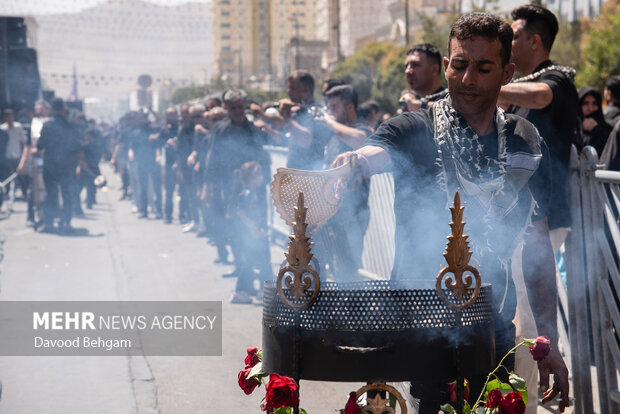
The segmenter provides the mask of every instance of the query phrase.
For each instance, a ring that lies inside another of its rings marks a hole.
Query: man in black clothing
[[[165,118],[166,124],[159,133],[158,142],[158,146],[164,150],[165,163],[164,176],[165,200],[164,205],[164,222],[168,224],[172,223],[173,205],[173,196],[176,185],[176,176],[172,167],[176,160],[176,155],[174,145],[174,141],[179,129],[179,125],[178,114],[176,108],[170,106],[165,113]]]
[[[568,405],[568,388],[567,371],[558,349],[557,314],[557,290],[555,270],[555,253],[564,241],[570,227],[570,214],[568,199],[569,164],[571,144],[579,144],[579,131],[581,127],[581,113],[577,91],[574,85],[575,70],[571,68],[555,65],[548,59],[559,25],[555,15],[543,7],[532,5],[524,5],[512,11],[514,38],[512,44],[512,60],[523,77],[503,87],[500,93],[500,103],[511,105],[509,111],[526,118],[536,126],[546,145],[543,149],[543,163],[530,182],[531,190],[539,206],[532,220],[533,227],[524,240],[523,256],[523,275],[533,314],[537,316],[536,327],[540,333],[544,333],[552,342],[552,352],[539,367],[541,374],[541,388],[545,391],[549,386],[548,364],[553,364],[560,370],[559,374],[562,393],[561,411]],[[547,147],[549,156],[544,155]]]
[[[357,271],[362,267],[362,257],[364,236],[368,226],[370,215],[368,200],[370,186],[368,180],[363,180],[356,188],[344,195],[339,210],[318,232],[328,237],[330,243],[320,243],[327,245],[330,250],[329,254],[319,254],[326,249],[319,248],[317,252],[319,261],[323,267],[328,264],[336,279],[340,281],[347,281],[358,280]],[[341,153],[361,148],[371,131],[357,120],[357,106],[358,100],[357,93],[351,85],[341,85],[329,89],[325,95],[328,116],[321,119],[331,131],[333,135],[326,146],[325,153],[325,161],[328,166]]]
[[[496,337],[496,358],[501,358],[514,344],[514,328],[512,321],[516,307],[516,296],[510,273],[510,256],[527,226],[535,203],[526,184],[540,162],[540,138],[535,128],[522,118],[504,113],[496,104],[501,86],[510,83],[515,67],[509,63],[512,35],[511,27],[502,19],[487,13],[471,13],[461,16],[450,31],[449,58],[444,58],[444,67],[449,90],[449,98],[438,101],[429,109],[406,113],[386,121],[357,153],[356,169],[364,178],[383,170],[389,165],[393,166],[395,182],[396,250],[393,278],[433,280],[443,265],[441,255],[450,216],[446,207],[458,189],[468,208],[465,215],[474,257],[479,264],[484,281],[493,285]],[[422,396],[420,413],[437,412],[439,404],[448,400],[440,395],[441,385],[414,383],[412,389],[413,396]],[[332,165],[337,166],[347,162],[350,155],[345,153],[339,156]],[[544,402],[553,395],[547,392]]]
[[[193,173],[192,169],[187,162],[188,158],[195,148],[194,135],[195,124],[191,117],[189,105],[182,105],[180,109],[181,123],[178,133],[174,140],[174,147],[176,155],[176,159],[173,165],[177,180],[180,198],[179,213],[179,219],[182,224],[193,222],[197,219],[197,213],[195,203],[191,193],[193,188]]]
[[[234,231],[234,223],[230,223],[227,218],[228,210],[235,188],[239,186],[239,182],[234,173],[245,163],[252,161],[257,162],[262,168],[264,180],[263,186],[267,185],[270,175],[270,158],[268,154],[262,147],[267,141],[267,135],[253,126],[245,116],[246,102],[246,95],[244,91],[229,89],[223,95],[224,107],[228,112],[228,117],[217,123],[212,132],[210,149],[208,154],[204,171],[207,188],[207,202],[210,208],[210,213],[216,215],[213,221],[218,226],[214,231],[214,241],[218,250],[219,259],[223,261],[227,257],[226,246],[229,242],[236,260],[243,252],[238,249],[242,244],[236,238],[245,236]],[[253,277],[248,274],[239,273],[235,292],[230,301],[234,303],[251,303],[250,295],[254,293],[253,282]],[[266,204],[266,192],[262,191],[261,196]]]
[[[156,161],[159,157],[159,148],[156,141],[150,139],[150,132],[148,128],[148,120],[145,114],[141,112],[136,111],[131,113],[132,117],[133,128],[129,134],[130,138],[130,147],[129,158],[136,160],[139,184],[138,205],[139,217],[144,218],[148,217],[148,205],[149,183],[150,181],[155,197],[155,218],[162,219],[161,171],[159,165]]]
[[[604,114],[608,124],[614,126],[620,119],[620,75],[609,76],[605,83],[604,97],[608,105],[604,109]]]
[[[424,43],[413,46],[407,53],[405,64],[405,75],[411,91],[405,91],[401,96],[401,102],[405,103],[408,111],[413,111],[425,108],[434,102],[447,96],[447,90],[441,83],[441,55],[439,51],[434,45]]]
[[[63,99],[55,98],[52,102],[52,110],[53,118],[44,124],[37,145],[37,150],[43,153],[43,176],[46,192],[46,197],[43,209],[43,231],[51,231],[56,217],[60,216],[60,231],[69,231],[73,208],[74,193],[76,189],[76,168],[82,156],[80,143],[78,134],[75,128],[66,118],[66,109]],[[62,195],[62,210],[59,212],[59,188]]]
[[[288,137],[289,153],[286,167],[304,170],[319,170],[323,168],[324,148],[331,134],[321,122],[316,122],[316,118],[326,114],[323,107],[314,101],[314,79],[309,72],[302,70],[297,70],[290,74],[287,80],[287,92],[290,98],[281,100],[279,110],[285,121],[285,128]]]

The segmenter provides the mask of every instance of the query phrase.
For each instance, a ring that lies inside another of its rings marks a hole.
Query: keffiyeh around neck
[[[514,216],[526,214],[515,208],[519,202],[520,193],[537,167],[541,158],[540,153],[510,152],[507,147],[507,130],[506,116],[501,108],[496,108],[494,121],[497,129],[498,149],[496,156],[485,154],[483,145],[478,136],[452,106],[447,98],[435,103],[432,109],[434,124],[434,137],[438,152],[437,164],[441,167],[438,179],[441,186],[446,192],[449,203],[457,190],[467,199],[476,200],[479,208],[468,211],[470,217],[480,215],[485,224],[484,228],[474,232],[479,234],[479,240],[472,240],[474,248],[480,252],[499,250],[495,252],[501,256],[509,254],[504,248],[496,248],[493,242],[494,236],[506,222],[513,224],[518,223],[517,235],[521,235],[529,223],[534,203],[528,191],[530,209],[524,218]],[[525,137],[525,139],[538,139],[538,137]]]

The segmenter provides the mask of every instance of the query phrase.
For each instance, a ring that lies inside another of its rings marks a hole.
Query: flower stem
[[[473,413],[477,409],[485,393],[487,385],[491,377],[492,376],[498,377],[495,374],[503,365],[504,360],[510,355],[515,352],[518,348],[526,343],[526,341],[522,341],[511,349],[505,354],[496,368],[490,373],[489,373],[478,398],[471,410]]]

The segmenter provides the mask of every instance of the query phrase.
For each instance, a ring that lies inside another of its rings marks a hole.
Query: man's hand
[[[552,346],[550,353],[543,361],[538,361],[538,368],[540,376],[540,387],[543,394],[542,404],[544,404],[555,399],[558,394],[562,395],[559,405],[559,411],[564,412],[565,408],[569,406],[569,373],[565,363],[559,351],[556,346]],[[549,388],[549,375],[553,373],[554,381],[552,388]]]
[[[291,115],[291,111],[295,103],[290,100],[285,98],[279,101],[279,111],[283,118],[285,119],[289,119]]]
[[[413,94],[409,93],[406,93],[401,96],[401,100],[403,100],[406,102],[408,111],[413,112],[414,112],[420,109],[422,105],[422,101],[417,99]]]
[[[336,168],[349,163],[352,157],[355,153],[354,151],[350,151],[348,152],[344,152],[336,156],[336,158],[332,161],[331,166],[331,168]]]

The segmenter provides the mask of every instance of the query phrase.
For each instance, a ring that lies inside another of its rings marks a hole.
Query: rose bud
[[[345,406],[344,410],[344,414],[362,414],[362,413],[361,409],[357,403],[357,396],[356,392],[352,392],[349,394],[349,398]]]
[[[449,383],[449,390],[450,396],[452,403],[456,403],[457,399],[456,381],[452,381],[454,382]],[[466,379],[464,381],[464,400],[467,401],[469,400],[469,395],[470,385],[469,381]]]
[[[247,355],[244,360],[246,368],[250,368],[255,366],[259,361],[258,352],[258,348],[256,347],[248,347],[247,350]]]
[[[244,370],[239,372],[238,377],[238,383],[240,387],[246,395],[250,395],[256,387],[260,385],[260,381],[254,378],[248,378],[248,375],[252,369],[249,367]]]
[[[519,392],[512,392],[507,394],[502,397],[499,403],[499,414],[525,414],[526,407],[521,395]]]
[[[489,390],[488,399],[486,403],[485,402],[485,407],[491,408],[495,408],[499,405],[500,401],[502,398],[502,394],[500,390],[498,389],[494,389],[490,391]]]
[[[284,407],[293,407],[299,405],[299,394],[297,385],[293,379],[285,376],[281,376],[276,373],[271,373],[269,379],[269,381],[266,386],[266,394],[265,398],[267,411],[277,408]]]
[[[533,357],[533,359],[537,361],[541,361],[545,359],[545,358],[549,353],[551,349],[550,342],[548,338],[543,336],[540,336],[536,338],[534,345],[530,348],[530,352]]]

